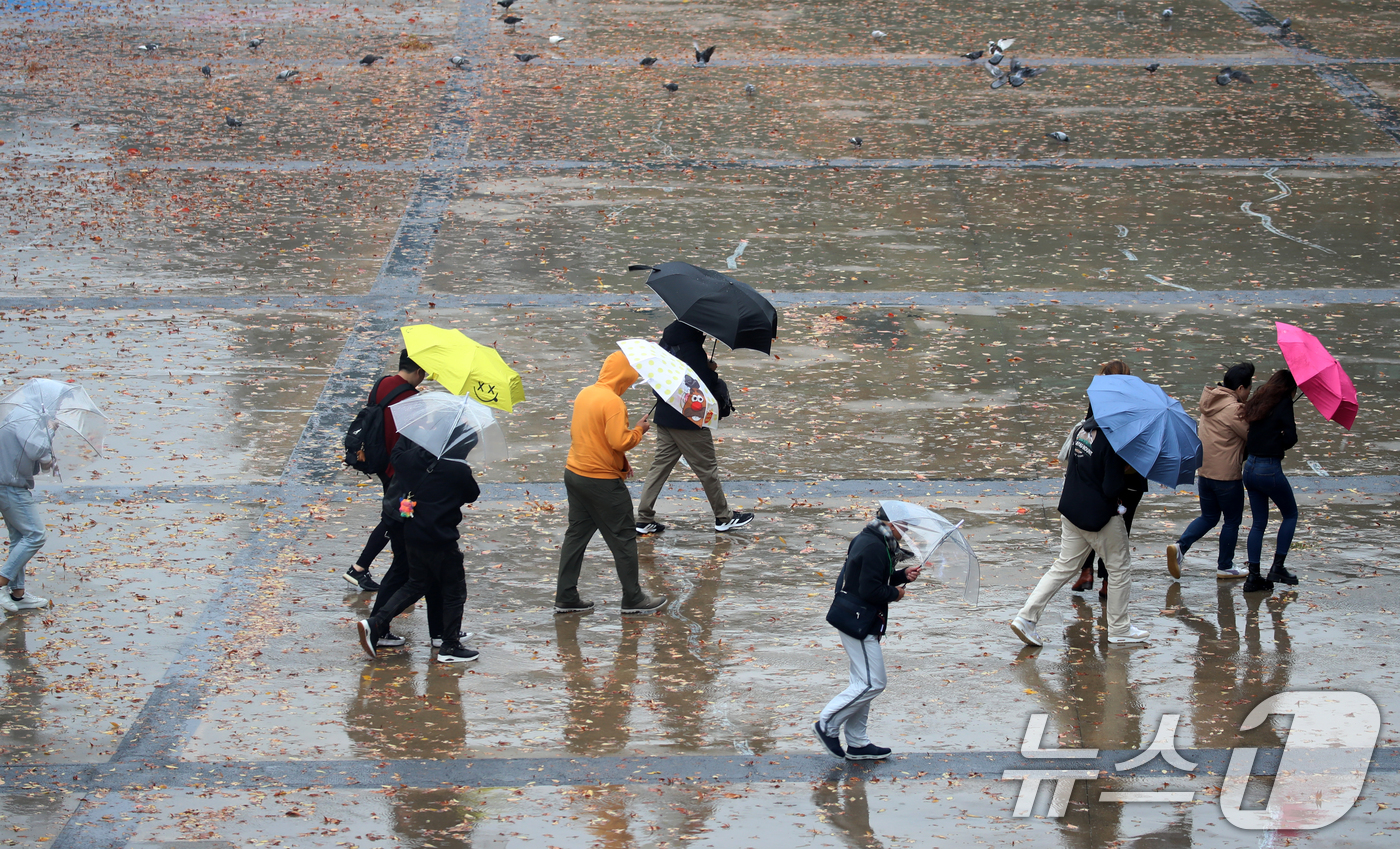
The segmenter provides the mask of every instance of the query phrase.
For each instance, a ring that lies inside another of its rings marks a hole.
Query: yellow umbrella
[[[455,395],[469,395],[485,405],[510,412],[515,404],[525,401],[520,375],[506,365],[495,348],[477,343],[458,330],[421,324],[402,327],[401,331],[409,356],[435,380]]]

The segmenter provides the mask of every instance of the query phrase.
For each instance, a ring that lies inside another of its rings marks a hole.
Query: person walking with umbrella
[[[1248,575],[1243,592],[1272,592],[1274,581],[1296,586],[1298,580],[1284,565],[1297,524],[1298,510],[1292,488],[1281,467],[1284,453],[1298,442],[1293,409],[1294,393],[1298,387],[1290,370],[1282,369],[1275,372],[1269,379],[1244,405],[1243,414],[1249,426],[1243,470],[1243,483],[1249,498],[1252,524],[1247,540]],[[1260,575],[1262,544],[1268,522],[1270,500],[1278,507],[1282,519],[1277,535],[1273,562],[1266,579]]]
[[[33,496],[34,476],[42,471],[59,472],[53,443],[60,426],[75,434],[93,451],[100,455],[105,434],[106,418],[84,390],[77,385],[36,377],[0,401],[0,513],[9,534],[10,548],[0,572],[0,609],[9,614],[23,610],[50,607],[51,601],[25,591],[25,571],[28,563],[46,542],[45,525]]]
[[[624,615],[652,613],[664,607],[668,599],[645,592],[640,584],[635,521],[630,493],[623,481],[633,473],[625,453],[635,447],[651,427],[646,415],[633,427],[629,427],[627,409],[621,397],[641,376],[621,350],[608,356],[601,368],[596,382],[580,391],[574,402],[570,431],[571,439],[564,477],[569,509],[569,523],[561,548],[554,609],[556,614],[584,613],[594,609],[594,602],[581,599],[578,587],[585,551],[595,533],[601,532],[612,553],[623,592],[621,611]]]
[[[850,685],[827,704],[813,725],[813,731],[822,748],[836,758],[853,760],[882,759],[891,755],[891,749],[871,743],[866,731],[871,704],[884,690],[888,680],[880,641],[885,632],[889,604],[905,599],[905,585],[919,578],[921,565],[895,569],[895,564],[914,555],[899,546],[904,534],[882,506],[874,517],[849,544],[845,563],[837,579],[835,595],[826,621],[837,629],[849,662]],[[840,740],[844,729],[845,748]]]
[[[666,527],[656,519],[655,503],[673,468],[680,459],[684,458],[703,486],[714,516],[715,532],[725,532],[751,524],[754,513],[732,511],[728,505],[719,474],[715,447],[711,429],[698,424],[687,414],[692,406],[703,407],[703,396],[697,392],[695,405],[687,403],[684,410],[676,410],[658,394],[655,416],[656,450],[642,489],[636,517],[636,533],[642,535],[661,533]],[[719,403],[719,418],[727,417],[733,409],[727,386],[719,376],[713,360],[706,356],[703,346],[705,334],[677,319],[664,329],[660,343],[661,347],[691,368]]]
[[[1201,416],[1197,432],[1203,447],[1203,462],[1197,480],[1200,515],[1190,523],[1176,543],[1167,546],[1167,569],[1172,578],[1180,579],[1188,550],[1224,517],[1217,560],[1217,579],[1243,578],[1247,573],[1233,562],[1244,505],[1244,487],[1242,481],[1242,464],[1249,425],[1243,415],[1243,404],[1248,397],[1255,369],[1251,363],[1241,363],[1227,370],[1222,383],[1204,388],[1199,403]]]

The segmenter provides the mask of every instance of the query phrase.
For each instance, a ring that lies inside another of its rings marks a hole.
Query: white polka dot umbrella
[[[671,406],[696,425],[713,428],[719,421],[719,406],[717,401],[697,374],[681,360],[667,352],[654,342],[640,339],[626,339],[616,343],[643,381]]]

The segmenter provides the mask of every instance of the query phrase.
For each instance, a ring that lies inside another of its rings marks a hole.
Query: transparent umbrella
[[[955,523],[920,505],[902,501],[885,500],[879,503],[891,523],[899,529],[905,543],[914,554],[918,564],[924,567],[924,576],[949,585],[963,584],[962,597],[970,604],[976,606],[980,587],[980,569],[979,562],[969,543],[960,532],[962,521]]]
[[[508,451],[504,434],[491,409],[469,396],[458,396],[443,392],[431,391],[419,393],[393,405],[392,410],[395,426],[400,436],[408,438],[437,457],[442,457],[454,447],[474,437],[475,444],[467,448],[467,459],[475,466],[508,458]]]
[[[36,377],[0,401],[0,462],[33,462],[45,455],[57,458],[57,449],[63,442],[61,434],[74,436],[78,448],[100,456],[105,438],[107,418],[80,385]],[[54,474],[59,474],[56,463],[53,468]]]

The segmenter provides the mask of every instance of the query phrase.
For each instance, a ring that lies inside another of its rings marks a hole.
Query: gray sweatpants
[[[838,631],[849,660],[850,685],[830,702],[821,713],[820,720],[823,730],[832,735],[838,735],[844,727],[847,748],[857,748],[871,744],[867,734],[867,721],[872,701],[885,690],[887,678],[881,645],[878,637],[870,636],[862,640]]]

